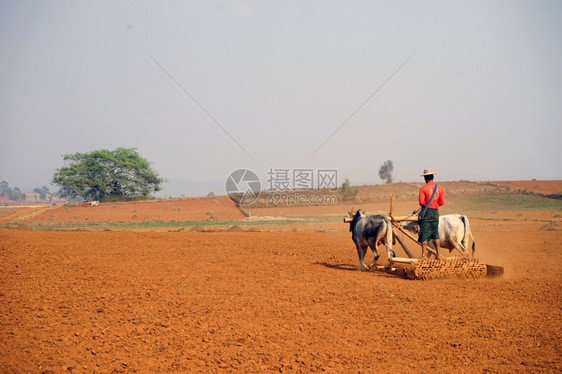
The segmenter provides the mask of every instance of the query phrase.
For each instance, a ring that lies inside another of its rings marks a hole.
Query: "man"
[[[424,177],[426,184],[420,188],[419,195],[419,203],[422,208],[419,217],[419,225],[420,229],[419,240],[422,244],[422,258],[425,257],[427,249],[428,241],[433,239],[436,250],[436,258],[439,258],[439,254],[440,240],[438,231],[439,221],[439,213],[438,208],[443,205],[445,201],[442,187],[435,184],[433,180],[436,173],[431,170],[433,169],[424,169],[422,176]]]

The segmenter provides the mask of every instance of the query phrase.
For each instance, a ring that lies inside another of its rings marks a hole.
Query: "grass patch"
[[[506,194],[495,194],[468,196],[462,199],[451,199],[451,206],[461,211],[515,211],[534,210],[557,209],[562,209],[562,201],[548,198],[540,196],[521,193],[508,193]]]
[[[75,222],[67,223],[55,222],[33,223],[25,223],[25,229],[40,230],[116,230],[162,228],[188,228],[197,226],[202,227],[226,227],[236,225],[241,227],[248,226],[283,225],[303,225],[327,222],[322,218],[317,218],[309,217],[305,219],[292,217],[285,218],[287,219],[244,221],[154,221],[132,222]],[[22,224],[17,222],[12,222],[0,226],[0,228],[17,229],[23,229]]]
[[[552,221],[540,228],[539,231],[562,231],[562,227],[559,222],[553,221]]]

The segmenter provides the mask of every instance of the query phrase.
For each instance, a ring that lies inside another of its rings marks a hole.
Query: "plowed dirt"
[[[539,231],[540,222],[493,222],[473,220],[472,224],[477,240],[477,255],[483,261],[506,266],[506,274],[500,279],[409,281],[385,274],[358,272],[355,249],[344,226],[326,233],[319,226],[316,232],[190,232],[158,233],[121,231],[103,232],[75,232],[0,230],[0,286],[0,372],[95,373],[128,372],[417,372],[561,372],[562,362],[560,346],[562,291],[560,244],[562,239],[561,231]]]
[[[401,373],[440,372],[495,373],[562,372],[562,235],[559,210],[473,212],[469,218],[476,241],[476,256],[485,263],[506,267],[503,277],[466,280],[409,281],[382,272],[357,272],[357,255],[347,227],[343,223],[276,225],[248,227],[241,212],[227,199],[219,198],[128,204],[102,204],[97,207],[64,207],[53,209],[9,212],[7,220],[19,222],[18,230],[0,229],[0,373],[239,372],[311,372],[358,373],[391,372]],[[34,222],[197,220],[202,221],[216,219],[233,221],[219,232],[206,226],[159,231],[28,231]],[[344,205],[300,212],[300,214],[345,214]],[[296,211],[290,208],[263,208],[262,214],[289,215]],[[415,201],[397,202],[396,210],[403,215],[415,206]],[[388,211],[386,198],[366,209]],[[384,250],[378,262],[386,263]]]

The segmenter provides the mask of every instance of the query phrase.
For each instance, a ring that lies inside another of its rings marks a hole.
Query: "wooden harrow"
[[[379,266],[378,269],[402,276],[408,279],[419,279],[423,280],[445,278],[478,278],[486,276],[498,276],[503,274],[503,267],[489,265],[482,263],[477,259],[472,259],[465,257],[452,257],[435,259],[423,258],[424,259],[416,258],[397,232],[399,232],[421,247],[421,242],[409,232],[400,226],[400,222],[409,221],[418,221],[417,215],[409,216],[393,216],[394,204],[394,195],[391,196],[390,204],[389,219],[393,227],[393,236],[401,246],[408,257],[407,258],[395,257],[388,258],[389,264],[386,266]],[[436,251],[428,247],[427,250],[431,253],[435,255]]]

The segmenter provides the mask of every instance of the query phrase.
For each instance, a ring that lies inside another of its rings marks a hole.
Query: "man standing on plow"
[[[444,193],[442,187],[435,184],[433,180],[436,173],[431,170],[433,169],[424,169],[422,176],[424,177],[426,184],[420,188],[419,195],[419,202],[421,209],[418,218],[420,233],[418,241],[422,243],[422,251],[421,258],[425,257],[429,240],[433,239],[434,241],[436,252],[436,258],[439,258],[439,253],[440,241],[438,229],[439,225],[439,213],[438,208],[444,204]]]

